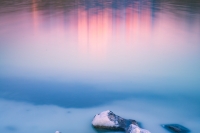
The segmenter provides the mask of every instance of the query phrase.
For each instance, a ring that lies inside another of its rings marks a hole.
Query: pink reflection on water
[[[97,57],[101,58],[105,57],[110,46],[111,45],[116,45],[121,44],[131,49],[137,46],[140,50],[143,46],[144,50],[146,46],[149,45],[153,35],[154,34],[152,26],[152,11],[149,5],[139,11],[133,10],[139,6],[139,5],[128,6],[124,9],[102,8],[104,9],[93,8],[87,9],[83,6],[79,6],[70,10],[66,12],[62,11],[53,13],[53,15],[49,10],[47,13],[44,11],[38,11],[37,4],[36,0],[33,0],[32,11],[33,17],[33,27],[35,34],[40,40],[44,39],[51,40],[65,49],[67,45],[73,45],[79,50],[78,54],[89,55],[93,57]],[[160,31],[162,32],[158,35],[166,38],[165,31]],[[172,25],[166,19],[165,24]],[[159,25],[156,26],[155,29],[157,29]]]
[[[32,9],[33,21],[33,25],[35,32],[39,27],[39,23],[40,23],[39,19],[39,15],[37,7],[38,7],[37,2],[37,0],[32,0]]]
[[[162,14],[163,13],[158,14],[153,26],[152,8],[148,5],[140,10],[135,10],[140,5],[136,4],[122,8],[113,8],[109,7],[103,8],[87,8],[83,5],[79,5],[69,10],[60,9],[62,10],[46,9],[40,10],[37,0],[32,0],[31,12],[22,11],[14,13],[10,13],[3,19],[5,17],[0,16],[3,21],[0,24],[5,26],[5,28],[1,29],[1,36],[0,40],[2,42],[2,50],[5,54],[5,60],[10,61],[8,64],[16,65],[29,70],[46,71],[50,73],[54,71],[58,71],[64,75],[63,72],[74,72],[74,73],[90,71],[91,69],[100,73],[105,71],[114,72],[112,73],[120,72],[124,74],[130,75],[134,73],[145,74],[153,74],[159,70],[161,74],[169,73],[174,68],[172,67],[165,68],[169,65],[171,66],[180,60],[180,66],[186,66],[186,58],[191,58],[199,53],[199,46],[195,45],[199,42],[198,34],[192,35],[191,33],[194,29],[196,33],[199,33],[198,29],[193,28],[200,26],[196,24],[189,33],[186,27],[184,21],[180,21],[183,19],[168,13]],[[177,64],[177,72],[179,69],[179,64]],[[191,48],[189,44],[194,44]],[[166,69],[169,69],[167,73]]]
[[[53,43],[55,48],[59,46],[67,50],[68,46],[73,46],[77,53],[80,55],[102,58],[106,57],[108,53],[112,50],[113,45],[117,46],[118,44],[125,46],[122,48],[132,49],[137,52],[136,48],[137,49],[146,49],[151,46],[150,44],[153,39],[156,50],[163,49],[174,49],[176,50],[175,46],[170,44],[178,43],[182,45],[184,43],[182,39],[178,36],[174,35],[173,33],[179,34],[180,32],[184,36],[188,36],[188,32],[177,31],[181,29],[181,22],[174,19],[174,20],[169,18],[172,17],[168,14],[163,14],[159,16],[159,21],[156,22],[154,27],[152,27],[152,10],[150,5],[146,5],[145,8],[141,8],[141,10],[135,10],[139,6],[137,3],[131,6],[128,6],[123,9],[107,8],[91,8],[87,9],[83,6],[80,5],[76,7],[66,11],[60,10],[56,11],[46,10],[39,10],[37,0],[32,0],[32,14],[31,19],[28,13],[21,18],[15,17],[16,24],[20,20],[22,21],[17,26],[13,25],[13,29],[21,32],[18,34],[25,35],[30,35],[27,41],[31,41],[32,38],[40,48],[45,42],[48,43]],[[11,17],[3,21],[12,23]],[[24,26],[28,22],[32,22],[32,26],[28,25]],[[33,37],[31,32],[34,32]],[[165,42],[168,42],[167,46]],[[180,26],[178,29],[177,26]],[[186,26],[182,26],[183,28]]]
[[[112,23],[111,18],[109,15],[109,11],[107,10],[106,9],[100,12],[98,12],[95,14],[91,13],[93,12],[93,9],[89,10],[84,10],[84,8],[79,8],[78,11],[78,38],[80,50],[83,52],[87,52],[94,56],[101,57],[105,55],[106,53],[107,46],[111,38],[112,32]]]

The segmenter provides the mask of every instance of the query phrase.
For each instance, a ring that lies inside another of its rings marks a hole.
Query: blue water
[[[63,133],[72,132],[89,132],[91,133],[100,132],[91,127],[91,123],[93,116],[100,112],[108,109],[125,118],[131,118],[140,122],[143,128],[147,129],[152,132],[167,133],[168,131],[162,128],[160,124],[168,124],[175,123],[180,124],[190,129],[192,133],[198,133],[200,120],[200,16],[200,2],[196,0],[191,1],[171,0],[166,1],[162,0],[64,0],[17,0],[13,1],[7,0],[0,0],[0,132],[5,133],[15,132],[18,133],[36,133],[40,132],[49,133],[54,133],[57,129]]]

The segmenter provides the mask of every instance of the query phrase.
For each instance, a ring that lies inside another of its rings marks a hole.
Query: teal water
[[[125,118],[131,118],[140,122],[144,128],[152,132],[167,133],[160,125],[174,123],[181,124],[190,129],[192,133],[198,133],[200,120],[200,16],[200,2],[197,0],[188,1],[178,0],[136,0],[59,0],[55,1],[51,0],[0,0],[0,132],[5,133],[15,132],[18,133],[36,133],[40,132],[49,133],[54,133],[57,129],[63,133],[72,132],[87,132],[92,133],[99,132],[92,128],[91,121],[94,115],[100,112],[108,109]]]

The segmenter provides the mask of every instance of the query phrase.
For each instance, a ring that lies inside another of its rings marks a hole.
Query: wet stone
[[[108,111],[104,111],[94,116],[94,118],[92,122],[93,127],[97,128],[98,129],[118,130],[122,130],[127,132],[125,133],[150,133],[149,131],[144,129],[140,128],[136,120],[129,119],[125,119],[115,114],[111,111],[107,110]]]
[[[166,124],[161,126],[163,127],[169,131],[173,133],[189,133],[190,131],[190,130],[183,126],[178,124]]]
[[[114,123],[118,124],[120,128],[125,129],[123,130],[127,130],[131,124],[133,124],[137,126],[138,126],[138,122],[137,124],[136,120],[129,119],[125,119],[117,115],[115,115],[111,110],[108,114],[108,119],[109,117],[110,121],[114,121]]]

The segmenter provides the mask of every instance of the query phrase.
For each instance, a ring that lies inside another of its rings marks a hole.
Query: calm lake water
[[[161,124],[171,124],[175,123],[180,124],[190,129],[192,133],[199,133],[200,129],[200,0],[165,0],[0,0],[0,133],[54,133],[57,129],[63,133],[77,133],[81,131],[83,133],[95,133],[100,132],[91,127],[91,121],[94,115],[100,112],[108,109],[125,118],[131,118],[141,122],[143,128],[150,130],[153,133],[169,133],[161,127]]]

